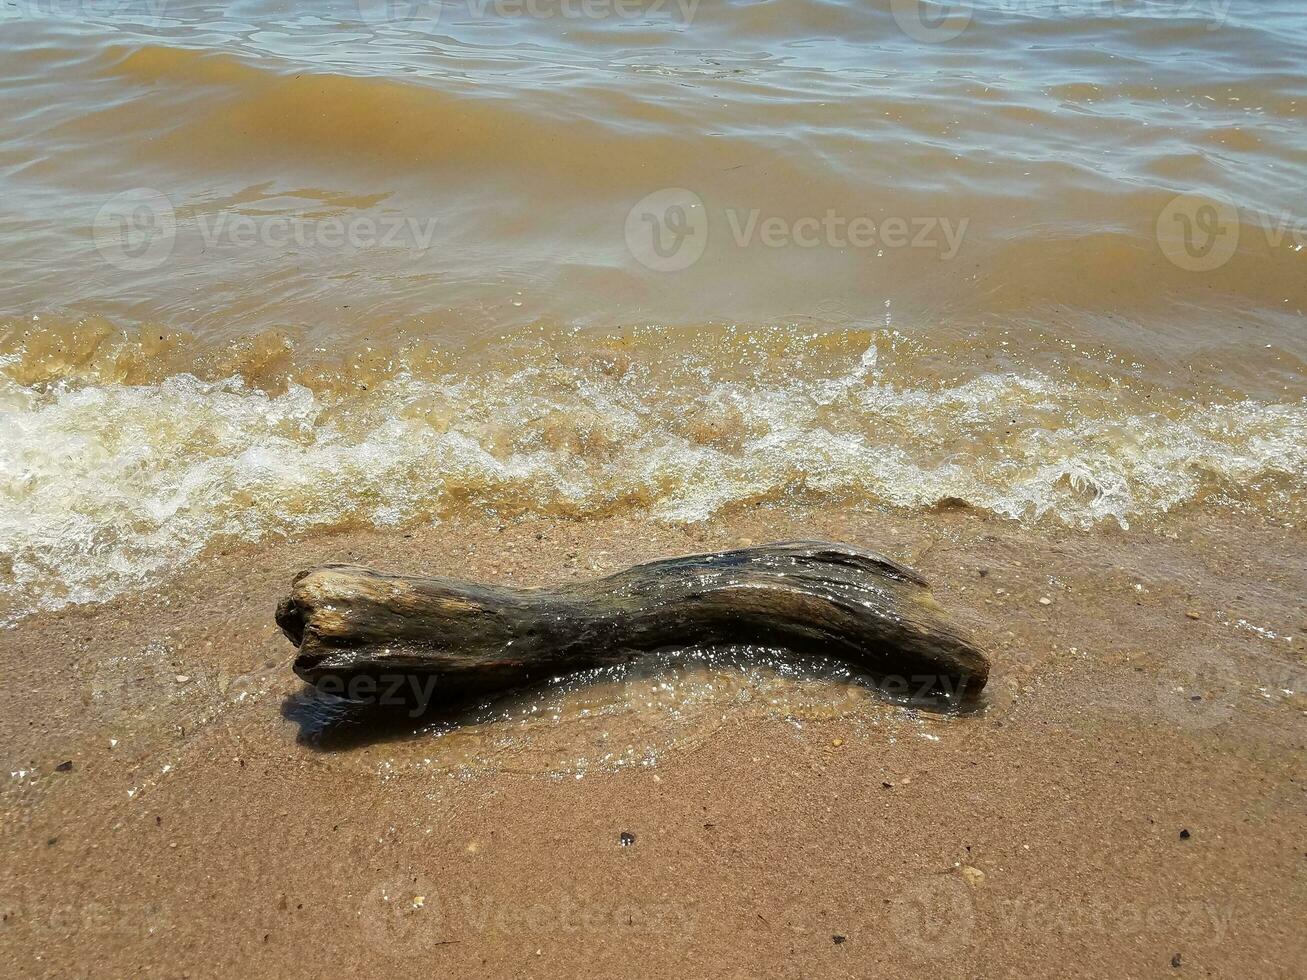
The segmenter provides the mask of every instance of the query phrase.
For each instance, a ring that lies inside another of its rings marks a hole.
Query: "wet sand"
[[[1299,976],[1307,959],[1306,666],[1303,533],[1263,518],[1177,516],[1151,528],[1078,532],[1031,528],[955,508],[926,513],[752,508],[688,530],[627,517],[593,521],[476,522],[388,534],[364,530],[211,554],[166,586],[97,606],[39,615],[0,635],[7,675],[0,731],[5,757],[2,974],[12,976],[627,975],[652,976],[1105,975]],[[444,733],[402,738],[364,731],[333,749],[310,743],[295,720],[292,650],[271,619],[293,571],[326,560],[348,560],[388,569],[541,584],[559,577],[596,575],[654,556],[790,537],[825,537],[858,543],[914,564],[995,659],[986,709],[973,717],[931,718],[819,679],[683,670],[528,695],[510,710]]]

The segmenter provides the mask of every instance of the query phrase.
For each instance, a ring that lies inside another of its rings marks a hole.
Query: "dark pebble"
[[[1179,834],[1180,839],[1185,840],[1189,839],[1191,835],[1189,829],[1182,829]]]
[[[633,845],[636,839],[635,835],[629,832],[620,832],[620,837],[619,837],[621,846],[625,847]]]
[[[833,935],[832,937],[833,943],[837,945],[842,944],[846,942],[846,937],[842,935]]]
[[[74,766],[73,761],[69,760],[63,762],[56,766],[56,771],[61,772],[69,772],[73,770]]]
[[[1170,963],[1173,968],[1179,968],[1182,964],[1181,954],[1175,953],[1171,959]]]

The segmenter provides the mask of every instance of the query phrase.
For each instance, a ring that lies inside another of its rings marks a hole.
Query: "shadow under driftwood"
[[[741,647],[691,648],[658,651],[615,669],[596,670],[544,680],[486,698],[463,697],[441,698],[424,677],[394,677],[392,690],[359,700],[328,693],[308,684],[283,699],[281,715],[298,726],[297,741],[322,752],[343,751],[374,743],[407,741],[467,725],[482,725],[524,713],[543,699],[598,684],[644,685],[667,677],[669,671],[702,668],[740,673],[762,669],[800,682],[825,681],[862,689],[880,702],[936,716],[964,716],[984,709],[984,698],[960,699],[934,685],[935,678],[874,677],[855,673],[839,662],[826,658],[798,658],[785,651]]]
[[[836,660],[892,698],[935,710],[962,710],[977,703],[989,673],[989,660],[945,615],[918,573],[885,557],[846,545],[800,541],[650,562],[601,579],[533,590],[385,574],[349,566],[328,566],[300,573],[277,611],[277,622],[299,650],[293,668],[314,692],[289,701],[284,714],[301,724],[302,737],[322,747],[346,732],[346,739],[399,737],[439,721],[455,723],[473,707],[568,676],[624,667],[660,651],[730,647],[749,663],[777,652],[801,665]]]

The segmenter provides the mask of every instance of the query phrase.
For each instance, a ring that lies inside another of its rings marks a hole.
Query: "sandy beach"
[[[0,10],[0,559],[0,978],[368,978],[1307,977],[1307,601],[1307,18],[1296,0],[14,0]],[[543,598],[464,589],[455,602],[384,580],[386,626],[355,642],[372,607],[317,593],[320,630],[287,599],[296,573],[329,562],[523,588],[601,578],[642,562],[800,539],[840,542],[910,565],[930,582],[944,625],[912,576],[840,550],[712,559],[643,590],[629,579]],[[427,693],[516,684],[546,646],[580,671],[451,710],[364,712],[303,683],[377,668],[443,667]],[[927,665],[936,681],[982,677],[991,664],[981,703],[947,714],[877,688],[854,670]]]
[[[226,552],[148,594],[27,619],[0,638],[9,675],[0,727],[5,754],[4,974],[18,976],[392,975],[409,972],[496,976],[1127,975],[1296,976],[1304,958],[1307,665],[1302,657],[1304,556],[1302,533],[1256,519],[1219,528],[1182,518],[1132,533],[1037,532],[956,507],[929,513],[751,508],[691,531],[637,520],[491,522],[389,535],[362,531]],[[739,676],[693,663],[521,696],[516,703],[441,731],[358,731],[324,746],[296,713],[290,646],[271,619],[294,570],[328,560],[529,585],[605,572],[652,557],[800,536],[850,541],[912,563],[995,660],[985,709],[967,717],[933,717],[817,676]]]

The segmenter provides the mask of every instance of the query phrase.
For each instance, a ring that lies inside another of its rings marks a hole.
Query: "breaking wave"
[[[957,369],[963,358],[892,330],[796,335],[724,331],[539,336],[453,357],[409,347],[397,354],[359,353],[335,364],[289,367],[292,341],[273,337],[244,348],[244,361],[196,360],[189,371],[170,371],[168,358],[134,343],[68,334],[55,351],[12,343],[0,351],[0,596],[12,615],[104,598],[148,584],[200,555],[209,545],[353,526],[393,527],[445,520],[466,511],[579,517],[638,510],[666,522],[700,522],[733,505],[758,502],[851,503],[916,508],[956,501],[1009,518],[1088,527],[1105,521],[1121,525],[1187,505],[1300,510],[1307,470],[1307,402],[1201,398],[1099,373],[1016,364]]]

